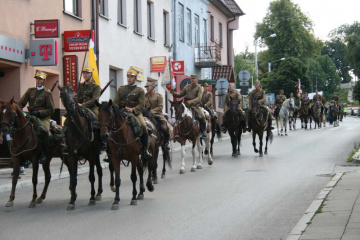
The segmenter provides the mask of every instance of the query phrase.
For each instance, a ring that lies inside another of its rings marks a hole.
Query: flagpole
[[[92,32],[93,30],[91,27],[89,36],[88,40],[87,47],[84,57],[82,67],[80,73],[80,75],[78,83],[78,93],[80,89],[79,90],[81,81],[82,74],[82,70],[84,67],[87,54],[87,53],[89,50],[90,41],[92,36]]]

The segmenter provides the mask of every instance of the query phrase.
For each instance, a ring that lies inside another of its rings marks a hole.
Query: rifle
[[[103,93],[111,83],[113,80],[112,78],[105,86],[102,90],[101,89],[100,95],[100,97]]]
[[[57,80],[52,87],[50,91],[53,92],[55,88],[59,81]]]

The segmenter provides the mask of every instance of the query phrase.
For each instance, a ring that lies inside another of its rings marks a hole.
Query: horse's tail
[[[270,144],[271,144],[273,140],[273,135],[272,131],[269,132],[269,136]]]
[[[216,133],[218,141],[220,138],[221,140],[222,135],[221,137],[221,128],[219,123],[217,122],[219,121],[214,120],[213,128],[212,131]]]

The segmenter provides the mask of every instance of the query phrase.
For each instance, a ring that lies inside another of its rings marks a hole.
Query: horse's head
[[[60,91],[60,96],[61,100],[69,115],[74,115],[76,106],[77,106],[77,99],[75,93],[71,87],[67,85],[66,85],[62,87],[59,84],[58,87]]]
[[[238,108],[239,103],[240,105],[240,100],[239,102],[238,98],[234,98],[230,97],[229,106],[230,111],[232,112],[236,112]]]
[[[295,106],[295,102],[293,98],[290,98],[289,101],[289,109],[292,110],[293,110]]]
[[[183,118],[184,116],[184,112],[185,114],[186,109],[185,105],[183,103],[183,99],[179,101],[173,101],[169,100],[170,104],[171,104],[171,108],[174,108],[175,112],[175,119],[179,120]]]
[[[257,114],[260,110],[260,103],[256,100],[252,100],[251,106],[251,110],[253,114]]]
[[[113,107],[113,103],[111,99],[110,98],[109,102],[104,102],[100,103],[96,102],[96,104],[99,108],[99,112],[98,117],[100,128],[100,138],[106,145],[109,139],[109,135],[111,130],[114,126],[115,119],[114,114]]]
[[[14,98],[13,98],[9,101],[0,100],[0,114],[1,126],[1,130],[6,136],[6,134],[10,134],[11,130],[15,124],[17,119],[19,115],[18,114],[21,110],[16,104],[14,101]]]

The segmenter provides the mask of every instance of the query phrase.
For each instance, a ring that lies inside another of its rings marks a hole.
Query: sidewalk
[[[61,158],[53,158],[50,164],[51,180],[52,181],[59,179],[67,178],[69,177],[68,168],[64,165],[60,176]],[[4,169],[0,169],[0,192],[6,192],[6,191],[10,192],[12,184],[12,178],[11,174],[13,170],[12,168],[6,168]],[[16,189],[32,186],[32,168],[25,169],[26,175],[20,175],[21,179],[18,179]],[[78,175],[85,174],[89,172],[89,166],[87,162],[86,164],[82,165],[78,165]],[[172,150],[173,148],[173,153],[178,152],[182,149],[179,142],[174,143],[172,140],[171,145]],[[44,177],[44,173],[40,165],[38,175],[38,183],[44,183],[45,181]],[[100,157],[102,168],[107,168],[109,164],[103,161],[106,155],[104,152]],[[228,134],[223,134],[221,141],[225,141],[230,139]],[[186,144],[186,150],[192,147],[191,143]],[[215,138],[214,144],[219,141]],[[163,156],[162,155],[161,149],[159,155],[159,156]]]
[[[306,240],[332,239],[351,240],[360,240],[360,171],[355,172],[337,173],[323,190],[319,194],[287,238],[287,240]]]

